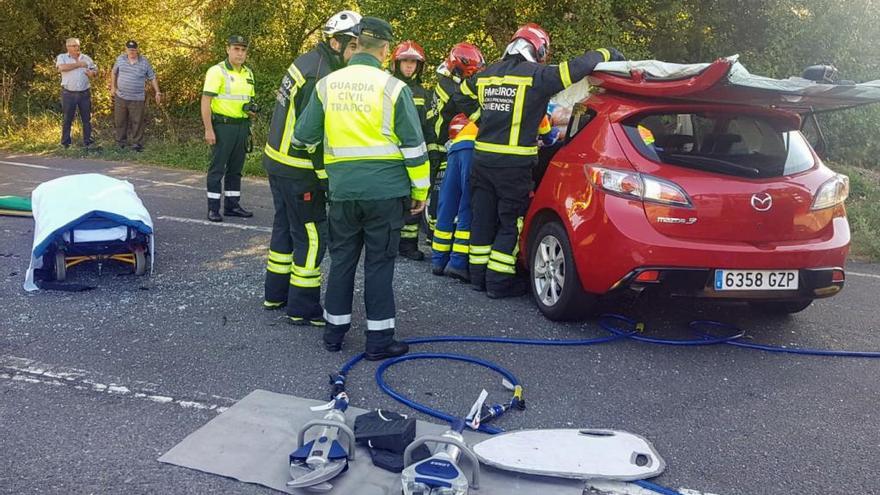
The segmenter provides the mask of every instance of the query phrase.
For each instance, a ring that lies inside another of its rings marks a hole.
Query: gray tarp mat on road
[[[287,489],[288,473],[288,456],[295,447],[298,428],[310,420],[322,417],[324,412],[311,412],[309,408],[325,402],[259,390],[255,390],[230,408],[190,435],[157,460],[162,462],[261,485],[280,491],[295,494],[309,492]],[[482,466],[482,480],[477,495],[517,493],[530,494],[583,495],[584,481],[518,475]],[[358,447],[355,460],[349,464],[349,470],[331,481],[334,487],[330,494],[397,495],[402,492],[399,475],[374,467],[366,448]],[[417,421],[417,436],[428,434],[439,435],[446,430],[446,426]],[[465,439],[471,445],[487,437],[483,434],[464,432]],[[351,426],[356,416],[368,411],[350,406],[346,414]],[[471,468],[465,464],[464,469],[469,474]]]

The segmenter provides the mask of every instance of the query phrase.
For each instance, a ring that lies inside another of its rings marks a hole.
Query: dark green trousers
[[[238,204],[241,194],[241,179],[246,153],[245,149],[250,127],[248,120],[244,119],[239,122],[232,123],[212,122],[216,138],[216,143],[212,149],[211,160],[207,175],[207,192],[209,209],[219,210],[221,196],[225,196],[225,208],[231,208]]]
[[[394,333],[396,312],[392,284],[396,257],[398,253],[401,229],[409,202],[409,198],[378,200],[331,201],[329,209],[329,247],[331,263],[326,292],[324,317],[327,322],[323,339],[330,343],[341,343],[350,328],[355,277],[362,249],[364,252],[364,296],[367,320],[366,324],[367,350],[380,350],[391,342]]]

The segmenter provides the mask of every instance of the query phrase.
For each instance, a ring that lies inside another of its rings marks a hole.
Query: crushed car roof
[[[738,60],[738,55],[719,59],[713,63],[691,64],[676,64],[653,60],[610,62],[598,64],[587,80],[590,85],[600,87],[608,91],[646,97],[709,103],[722,103],[776,108],[804,114],[832,111],[880,102],[880,80],[856,84],[825,84],[798,77],[777,79],[751,74]]]

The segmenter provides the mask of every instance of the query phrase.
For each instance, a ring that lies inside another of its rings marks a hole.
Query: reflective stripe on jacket
[[[558,65],[544,65],[527,61],[519,55],[509,56],[491,65],[485,70],[462,83],[459,90],[462,94],[478,101],[481,109],[478,134],[475,144],[475,158],[481,165],[501,167],[531,166],[536,158],[539,126],[552,96],[591,73],[596,64],[606,60],[606,52],[590,51],[581,56]]]
[[[308,52],[298,57],[288,68],[282,79],[276,98],[276,102],[270,123],[264,154],[268,160],[264,160],[264,166],[268,173],[307,179],[306,175],[297,174],[288,169],[292,168],[310,171],[314,170],[317,178],[327,178],[321,158],[313,159],[306,150],[292,146],[292,141],[295,124],[309,100],[317,81],[339,68],[335,64],[335,60],[326,45],[322,42]]]
[[[332,73],[318,82],[308,106],[295,125],[294,141],[313,147],[323,143],[324,163],[329,177],[330,195],[332,200],[365,199],[382,199],[408,196],[422,200],[426,197],[429,184],[429,171],[426,148],[412,94],[406,84],[380,69],[378,59],[362,52],[352,57],[348,67]]]
[[[232,118],[247,118],[248,114],[243,109],[244,105],[248,103],[254,95],[254,76],[250,69],[243,65],[237,70],[227,61],[218,63],[207,70],[203,87],[203,95],[212,96],[211,105],[212,113]]]

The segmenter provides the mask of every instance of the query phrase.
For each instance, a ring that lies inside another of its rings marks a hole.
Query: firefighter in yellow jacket
[[[322,31],[323,39],[311,50],[295,59],[282,78],[270,124],[263,159],[275,208],[275,213],[266,269],[264,309],[277,309],[285,306],[289,324],[323,326],[323,309],[320,304],[321,284],[321,266],[326,244],[326,174],[324,170],[322,153],[319,148],[313,154],[290,146],[296,121],[308,103],[317,81],[334,71],[344,67],[355,48],[355,37],[352,31],[362,17],[356,12],[346,10],[337,13],[328,19]]]

